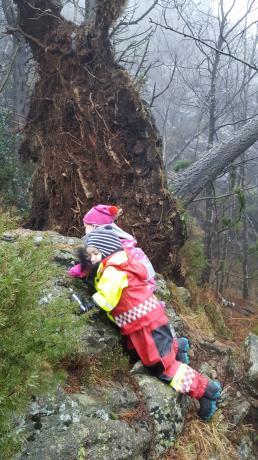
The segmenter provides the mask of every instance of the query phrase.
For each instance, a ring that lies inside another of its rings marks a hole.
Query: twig
[[[25,32],[19,27],[8,27],[7,29],[7,33],[11,33],[12,34],[16,32],[18,32],[29,40],[36,44],[40,48],[45,50],[46,48],[40,41],[31,35]]]
[[[232,317],[232,320],[242,320],[253,321],[257,319],[258,317],[258,316],[255,316],[251,318],[241,317]]]
[[[177,64],[177,56],[175,56],[174,67],[170,78],[168,83],[163,90],[162,90],[157,94],[155,94],[156,83],[154,86],[152,97],[150,104],[150,107],[152,107],[154,100],[161,96],[169,87],[171,83],[172,82],[174,77]]]
[[[151,10],[155,7],[159,0],[155,0],[151,6],[150,6],[148,10],[144,12],[141,16],[136,19],[132,21],[127,22],[125,21],[121,22],[115,27],[110,35],[110,37],[115,33],[117,29],[123,25],[127,26],[134,25],[138,24],[142,19],[148,15]]]
[[[12,62],[11,62],[9,70],[5,79],[1,87],[0,88],[0,94],[1,94],[10,76],[15,60],[17,54],[20,47],[20,44],[18,44],[15,51]]]
[[[150,23],[165,29],[176,33],[184,37],[184,38],[188,38],[192,39],[197,42],[202,44],[215,52],[225,56],[230,57],[239,62],[247,66],[256,71],[258,71],[258,67],[254,65],[250,64],[250,63],[235,56],[230,53],[225,52],[209,44],[203,40],[192,35],[184,32],[182,32],[170,26],[161,24],[154,21],[151,18],[149,19]]]
[[[224,195],[205,197],[201,197],[193,200],[192,202],[196,202],[209,199],[213,199],[214,200],[223,198],[231,196],[236,194],[236,192],[234,192],[232,193],[224,194]],[[253,186],[245,189],[243,189],[243,191],[247,191],[251,189],[256,189],[258,186]]]

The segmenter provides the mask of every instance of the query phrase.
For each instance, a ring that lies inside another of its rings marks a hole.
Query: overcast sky
[[[224,4],[224,11],[226,12],[232,7],[229,17],[232,22],[238,21],[244,14],[246,10],[247,4],[250,4],[250,2],[254,2],[253,13],[249,15],[248,23],[257,21],[258,15],[258,0],[223,0]],[[69,19],[73,21],[80,22],[80,16],[75,17],[74,8],[73,4],[69,4],[64,7],[62,12],[66,19]],[[203,3],[211,4],[214,10],[214,14],[217,15],[218,13],[218,7],[221,0],[196,0],[196,5]],[[144,10],[150,6],[150,0],[142,0],[138,2],[138,10],[140,16]],[[78,0],[80,6],[84,8],[85,0]],[[135,4],[135,0],[128,0],[128,6]],[[252,33],[255,34],[256,28],[255,23],[252,28]],[[155,13],[153,11],[149,14],[153,18],[155,17]]]
[[[253,12],[249,16],[248,22],[250,25],[250,23],[258,20],[258,0],[224,0],[224,12],[226,12],[232,7],[233,3],[234,5],[231,12],[230,13],[229,17],[232,22],[236,22],[238,20],[244,15],[247,7],[247,4],[249,4],[253,1],[254,1],[254,5],[252,8]],[[214,11],[217,15],[218,11],[219,0],[211,0],[212,6],[213,4]],[[255,33],[255,26],[256,28],[255,24],[252,29],[253,33]]]

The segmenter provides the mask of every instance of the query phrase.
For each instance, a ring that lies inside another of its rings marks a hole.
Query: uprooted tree
[[[30,221],[31,227],[40,229],[53,228],[67,234],[80,234],[82,214],[97,202],[118,203],[124,210],[123,227],[134,233],[140,244],[150,256],[157,270],[171,273],[177,280],[182,276],[177,252],[184,240],[183,225],[175,202],[168,190],[161,155],[161,141],[148,108],[141,100],[128,75],[114,60],[108,37],[109,28],[118,17],[127,1],[118,0],[98,0],[90,2],[91,7],[86,24],[77,26],[61,17],[61,2],[57,0],[15,0],[18,12],[17,31],[26,39],[38,64],[38,79],[32,97],[20,152],[24,160],[36,162],[33,184],[33,198]],[[187,197],[195,197],[205,185],[204,179],[197,188],[199,167],[193,171],[194,182],[190,180],[190,170],[181,182],[179,176],[175,181],[177,196],[185,197],[185,187],[189,184]],[[253,121],[247,134],[241,133],[236,154],[232,143],[234,152],[229,161],[240,154],[258,138],[258,122]],[[218,155],[223,155],[223,151],[219,151]],[[191,182],[195,188],[191,190]]]

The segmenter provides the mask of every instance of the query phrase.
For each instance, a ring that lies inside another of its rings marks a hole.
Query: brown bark
[[[141,101],[126,72],[114,62],[108,39],[108,28],[116,18],[125,2],[105,0],[97,1],[95,23],[77,27],[60,17],[60,2],[53,0],[15,0],[19,14],[19,25],[38,63],[39,80],[32,97],[21,153],[23,158],[36,162],[33,187],[33,197],[30,226],[39,229],[54,228],[66,234],[82,235],[82,215],[95,203],[116,203],[124,209],[123,228],[133,233],[152,260],[156,269],[172,275],[177,280],[182,277],[178,256],[178,249],[184,240],[182,223],[175,202],[168,193],[161,156],[161,142],[148,110]]]

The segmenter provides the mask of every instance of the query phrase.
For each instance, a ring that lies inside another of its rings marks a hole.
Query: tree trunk
[[[248,265],[248,250],[249,246],[248,237],[248,226],[247,219],[246,206],[245,206],[242,212],[243,229],[242,244],[242,259],[243,281],[243,285],[242,294],[244,299],[248,299],[249,297],[249,286]],[[245,165],[241,166],[242,185],[243,189],[245,187],[246,179],[246,174]]]
[[[201,278],[203,283],[207,283],[209,282],[212,266],[212,242],[214,230],[213,225],[214,225],[213,212],[213,195],[214,191],[213,186],[211,181],[206,185],[205,191],[208,197],[205,201],[205,221],[204,225],[205,227],[204,246],[204,250],[206,261],[206,265],[202,273],[202,277]]]
[[[220,144],[216,145],[191,166],[178,175],[173,181],[172,187],[175,195],[183,200],[184,204],[187,205],[192,202],[197,195],[202,191],[206,184],[213,180],[235,159],[243,153],[258,140],[258,119],[256,118],[243,125],[236,133],[229,136],[225,141]]]
[[[141,101],[126,72],[114,62],[108,38],[108,29],[121,11],[122,1],[96,1],[95,23],[78,27],[60,17],[61,3],[54,0],[15,0],[19,14],[19,24],[38,64],[39,79],[32,97],[23,143],[20,151],[23,158],[36,162],[33,186],[33,198],[30,222],[30,227],[43,229],[50,228],[72,235],[82,235],[82,216],[95,203],[116,203],[124,209],[123,227],[133,233],[152,260],[156,269],[182,280],[178,251],[184,240],[183,227],[175,202],[168,193],[161,155],[161,141],[148,110]]]
[[[220,277],[219,292],[223,295],[226,287],[227,287],[229,278],[228,259],[228,249],[232,240],[233,240],[234,232],[232,228],[227,229],[229,230],[224,230],[223,240],[222,247],[222,251],[220,266]],[[229,179],[229,185],[228,192],[230,195],[228,201],[228,216],[232,226],[235,216],[235,198],[234,194],[236,178],[236,169],[233,163],[230,168]]]
[[[95,20],[96,4],[96,0],[85,0],[85,17],[88,21]]]
[[[204,228],[205,232],[204,243],[204,251],[207,263],[205,268],[202,274],[202,283],[209,283],[212,267],[212,246],[214,231],[213,204],[213,197],[214,191],[212,182],[208,182],[206,186],[205,191],[206,196],[209,197],[205,201],[205,223]],[[216,108],[216,87],[217,71],[219,63],[220,58],[220,54],[216,53],[211,75],[210,90],[209,123],[208,150],[210,150],[213,146],[215,134],[215,128],[216,120],[215,116]],[[222,40],[220,33],[219,42],[219,49],[221,48]]]
[[[13,34],[13,55],[15,59],[12,72],[13,80],[12,82],[13,86],[12,90],[13,100],[12,129],[18,132],[21,129],[25,122],[27,111],[28,92],[29,93],[27,82],[27,75],[26,71],[28,58],[29,56],[28,47],[23,37],[18,33]],[[12,0],[2,0],[2,6],[7,23],[12,28],[16,28],[16,20],[14,8]],[[17,136],[16,145],[16,153],[18,153],[19,145],[19,140]]]
[[[27,186],[25,186],[26,178],[29,176],[28,169],[21,160],[19,153],[21,138],[20,133],[25,123],[28,110],[29,94],[28,77],[27,73],[28,65],[28,60],[30,56],[30,50],[23,36],[18,31],[13,33],[12,42],[12,58],[14,61],[12,68],[12,78],[9,85],[10,103],[12,108],[10,116],[9,125],[10,130],[15,134],[14,139],[13,150],[16,165],[15,169],[14,190],[16,206],[20,209],[26,208],[28,203],[27,190]],[[2,6],[4,14],[8,27],[15,30],[17,26],[17,20],[14,5],[12,0],[2,0]]]
[[[13,118],[14,128],[16,131],[20,131],[25,123],[26,119],[27,112],[28,106],[27,106],[29,94],[29,89],[27,83],[27,72],[26,72],[28,57],[28,50],[24,40],[19,41],[14,37],[13,43],[14,51],[18,45],[19,49],[16,56],[15,64],[13,68],[13,94],[14,106],[13,111],[14,113]],[[19,145],[19,139],[17,135],[16,148],[16,152],[18,155]]]

